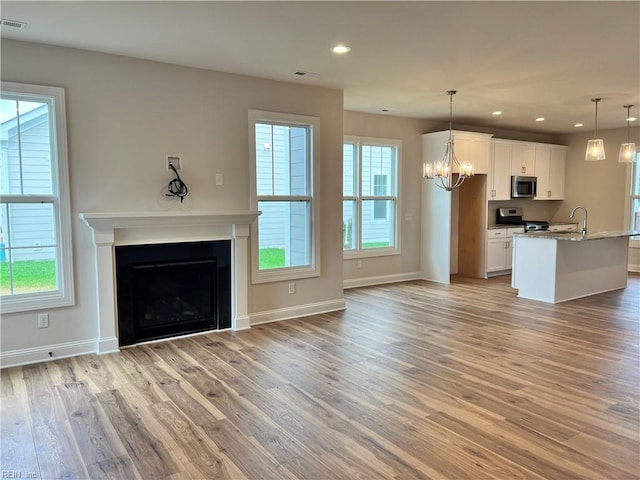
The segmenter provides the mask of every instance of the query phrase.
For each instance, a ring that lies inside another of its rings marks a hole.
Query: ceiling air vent
[[[19,29],[26,29],[28,23],[24,22],[15,20],[6,19],[2,18],[1,20],[0,18],[0,23],[2,27],[9,27]]]

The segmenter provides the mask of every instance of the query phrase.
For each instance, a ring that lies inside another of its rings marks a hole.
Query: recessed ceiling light
[[[543,117],[539,117],[534,120],[537,122],[542,122],[546,119]]]
[[[583,124],[581,123],[578,123],[574,124],[574,127],[579,128],[579,127],[583,127]]]
[[[492,115],[497,116],[498,116],[502,115],[502,111],[494,111],[493,113],[492,111]]]
[[[336,54],[345,54],[351,51],[351,48],[347,46],[342,44],[338,44],[331,49],[332,52]]]

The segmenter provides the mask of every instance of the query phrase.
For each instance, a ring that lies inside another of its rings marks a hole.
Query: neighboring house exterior
[[[306,128],[281,128],[266,124],[256,124],[256,159],[257,195],[287,196],[306,195],[310,186],[305,184],[307,176]],[[263,218],[267,218],[271,221],[261,223],[259,234],[259,249],[270,248],[285,249],[285,265],[301,265],[309,262],[309,229],[306,224],[311,218],[307,202],[276,202],[262,201],[259,205]]]
[[[52,194],[52,177],[50,157],[50,129],[47,103],[7,120],[0,124],[0,191],[2,195]],[[49,260],[55,259],[55,248],[50,247],[55,244],[55,228],[50,205],[18,203],[7,204],[3,202],[1,206],[0,219],[0,261]],[[18,211],[20,214],[9,215]],[[20,124],[20,134],[17,133]]]

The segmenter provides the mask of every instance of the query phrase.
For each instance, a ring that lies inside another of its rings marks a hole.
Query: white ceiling
[[[595,110],[591,97],[605,98],[599,105],[598,122],[599,129],[626,127],[626,104],[640,105],[640,2],[577,1],[523,2],[400,2],[337,2],[152,1],[18,2],[2,0],[1,18],[28,22],[24,31],[3,27],[1,37],[87,49],[207,69],[335,88],[344,90],[345,109],[394,115],[446,121],[449,112],[446,90],[458,89],[454,102],[454,123],[550,133],[575,132],[575,122],[583,122],[585,131],[593,131]],[[353,49],[343,57],[331,53],[329,48],[342,41]],[[317,73],[314,77],[296,77],[296,70]],[[490,115],[495,110],[503,111],[501,118]],[[640,106],[631,111],[640,118]],[[533,121],[540,116],[546,117],[544,122]]]

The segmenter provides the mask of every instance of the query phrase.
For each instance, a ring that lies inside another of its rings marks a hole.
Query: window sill
[[[289,268],[284,268],[254,272],[252,276],[252,284],[260,284],[283,281],[295,280],[307,278],[318,277],[320,276],[320,272],[319,268],[307,267],[293,267]]]
[[[354,251],[343,251],[343,260],[355,259],[368,258],[388,256],[400,255],[400,248],[381,248],[377,249]]]
[[[73,306],[75,303],[72,295],[68,296],[63,295],[57,292],[48,294],[32,295],[25,295],[2,299],[0,307],[0,313],[5,314],[27,312],[39,310],[46,310],[56,308]]]

